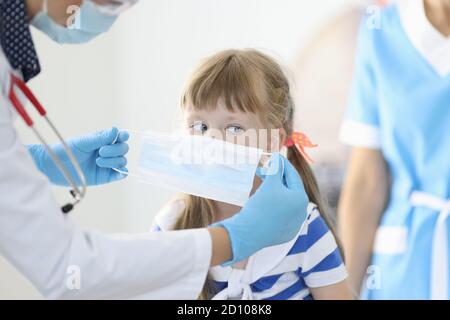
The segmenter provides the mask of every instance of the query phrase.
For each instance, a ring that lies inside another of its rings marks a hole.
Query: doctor
[[[382,10],[379,28],[371,28],[372,24],[365,22],[361,25],[353,91],[351,95],[347,115],[342,127],[342,139],[353,147],[348,173],[341,198],[340,211],[340,226],[351,281],[357,291],[362,285],[366,297],[373,299],[449,299],[450,289],[449,277],[450,209],[450,0],[401,0]],[[363,281],[367,270],[369,281]]]
[[[60,208],[53,198],[48,179],[61,185],[67,182],[54,167],[45,148],[38,145],[27,148],[21,143],[13,126],[17,116],[10,99],[11,81],[19,83],[16,79],[28,81],[39,73],[39,63],[29,31],[29,21],[56,41],[70,43],[84,42],[107,30],[115,20],[117,14],[135,1],[129,0],[84,0],[0,0],[0,192],[0,252],[48,298],[98,298],[195,299],[201,291],[209,266],[239,261],[264,247],[282,243],[293,238],[305,218],[298,212],[306,212],[307,198],[302,184],[296,172],[284,158],[276,154],[273,158],[284,170],[266,178],[263,184],[238,215],[212,228],[165,233],[152,233],[136,235],[109,235],[83,230],[74,225],[68,216],[63,215]],[[124,164],[126,134],[115,129],[68,141],[68,145],[78,160],[89,184],[99,184],[121,179],[109,168]],[[68,5],[80,5],[81,28],[66,29]],[[69,161],[65,159],[62,144],[52,147],[70,169]],[[79,272],[79,286],[70,286],[73,269]]]

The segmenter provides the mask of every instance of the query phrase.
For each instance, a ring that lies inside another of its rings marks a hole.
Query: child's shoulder
[[[153,229],[159,229],[157,230],[167,231],[172,230],[176,222],[182,213],[186,206],[185,200],[181,198],[177,198],[172,200],[163,206],[155,216]]]
[[[317,219],[322,219],[321,214],[318,207],[315,203],[311,202],[310,201],[307,207],[307,215],[304,223],[303,224],[301,229],[307,229],[303,231],[305,231],[308,229],[309,225],[315,221]]]
[[[320,212],[317,205],[315,203],[311,202],[310,201],[307,207],[307,214],[306,221],[310,222],[311,221],[320,216]]]
[[[315,203],[309,202],[307,209],[307,215],[305,221],[302,226],[299,233],[298,237],[305,241],[307,240],[309,242],[317,240],[324,235],[330,231],[330,230],[325,220],[322,216],[317,205]]]

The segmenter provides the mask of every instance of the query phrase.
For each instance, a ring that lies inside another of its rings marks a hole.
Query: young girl
[[[318,186],[311,170],[305,158],[300,134],[293,131],[293,118],[294,108],[290,94],[289,84],[280,67],[274,60],[262,53],[255,50],[227,50],[216,54],[203,61],[191,78],[182,97],[182,106],[186,126],[192,134],[208,135],[212,132],[219,132],[228,137],[243,135],[249,130],[270,129],[278,129],[280,139],[273,139],[266,145],[256,145],[260,148],[270,152],[279,151],[282,147],[287,147],[287,157],[298,171],[303,181],[310,203],[307,210],[307,218],[296,238],[287,243],[263,249],[246,260],[227,267],[221,266],[211,268],[200,299],[340,299],[351,298],[345,280],[347,276],[335,235],[321,203]],[[229,217],[239,212],[240,207],[229,204],[189,195],[184,195],[165,206],[156,217],[154,230],[174,230],[205,227],[213,223]],[[256,177],[253,192],[262,182]],[[272,141],[281,141],[283,145],[278,145]]]

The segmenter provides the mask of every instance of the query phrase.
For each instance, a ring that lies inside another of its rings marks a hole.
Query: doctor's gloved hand
[[[124,131],[120,131],[116,128],[111,128],[113,129],[101,131],[85,136],[68,140],[66,143],[71,150],[78,161],[85,175],[88,185],[97,185],[109,183],[118,180],[122,179],[126,176],[111,169],[116,168],[122,171],[127,171],[125,167],[127,163],[125,156],[129,149],[126,143],[129,137],[128,133]],[[43,145],[29,145],[28,149],[37,167],[49,178],[52,183],[57,185],[68,186],[68,183],[53,161]],[[71,174],[79,184],[79,179],[62,145],[57,144],[50,146]]]
[[[227,230],[230,238],[233,257],[226,265],[235,263],[244,259],[263,248],[291,241],[299,231],[306,218],[307,206],[309,201],[302,182],[296,170],[287,159],[277,153],[272,155],[271,161],[278,165],[275,174],[265,176],[263,183],[245,205],[238,214],[214,225],[223,227]]]

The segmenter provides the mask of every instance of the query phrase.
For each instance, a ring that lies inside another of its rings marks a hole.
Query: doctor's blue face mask
[[[87,42],[93,38],[109,30],[116,19],[119,12],[137,1],[133,0],[125,0],[117,1],[120,5],[115,7],[98,5],[89,0],[84,0],[81,6],[69,6],[66,11],[69,16],[66,27],[57,23],[48,15],[47,4],[48,0],[44,0],[42,10],[35,16],[31,22],[32,25],[46,34],[54,41],[60,43],[82,43]]]
[[[142,182],[175,191],[236,205],[241,207],[248,199],[252,190],[257,170],[263,169],[265,175],[276,172],[275,164],[264,168],[265,158],[269,159],[270,153],[265,152],[261,149],[244,146],[208,137],[183,134],[166,134],[151,132],[142,133],[130,131],[130,157],[135,157],[129,161],[129,172],[123,172],[136,177]]]

